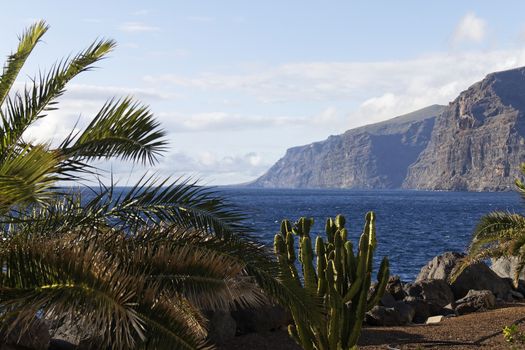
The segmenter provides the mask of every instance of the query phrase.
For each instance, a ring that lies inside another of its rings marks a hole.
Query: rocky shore
[[[434,258],[423,267],[414,282],[404,282],[397,276],[391,276],[385,293],[379,304],[367,313],[365,321],[367,327],[395,327],[420,324],[435,324],[449,318],[493,309],[498,305],[525,301],[525,281],[521,279],[517,289],[513,287],[511,277],[517,264],[513,261],[501,259],[492,263],[491,268],[482,262],[469,266],[451,283],[449,278],[452,271],[464,255],[460,253],[447,252]],[[230,311],[217,311],[208,313],[209,321],[209,339],[223,349],[236,349],[235,341],[240,335],[257,342],[260,336],[274,332],[272,336],[283,337],[282,349],[297,349],[295,345],[286,338],[286,334],[282,332],[291,321],[289,314],[279,306],[266,306],[256,309],[249,309]],[[0,350],[30,349],[39,350],[79,350],[98,349],[94,344],[93,339],[86,339],[79,330],[72,325],[64,324],[55,326],[42,321],[34,324],[29,330],[19,330],[12,333],[5,344],[0,346]]]

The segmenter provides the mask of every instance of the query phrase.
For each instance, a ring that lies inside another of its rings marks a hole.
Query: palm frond
[[[55,173],[60,159],[44,145],[39,145],[34,147],[27,146],[21,149],[17,149],[5,155],[4,159],[0,162],[0,212],[5,213],[18,205],[30,203],[38,203],[51,196],[50,190],[54,187],[56,180]]]
[[[112,190],[112,186],[106,187],[101,187],[95,199],[87,204],[87,208],[106,207],[108,216],[121,223],[121,228],[132,231],[137,231],[142,226],[176,225],[182,228],[191,228],[207,232],[221,237],[234,235],[247,236],[250,230],[244,225],[245,216],[231,204],[212,189],[200,186],[188,179],[179,179],[171,182],[167,179],[160,181],[153,177],[141,179],[132,187],[120,193],[116,193]]]
[[[110,100],[105,104],[92,121],[78,137],[67,138],[59,147],[60,151],[68,158],[81,159],[88,161],[102,158],[119,157],[124,160],[139,160],[145,163],[155,164],[158,156],[166,147],[165,132],[159,128],[159,124],[153,117],[148,108],[135,102],[130,97],[119,100]]]
[[[525,234],[525,217],[518,214],[514,214],[505,212],[493,212],[486,215],[481,218],[473,233],[471,243],[469,249],[469,253],[474,254],[483,249],[488,245],[498,244],[517,236]]]
[[[0,76],[0,107],[8,95],[20,71],[34,48],[41,38],[49,28],[47,24],[43,21],[38,21],[25,30],[25,32],[20,36],[19,43],[17,50],[9,56]]]
[[[54,65],[48,73],[40,73],[37,78],[33,79],[32,84],[24,89],[23,93],[18,92],[12,97],[6,97],[5,102],[5,107],[2,113],[3,118],[2,133],[2,151],[14,145],[21,143],[21,137],[28,127],[37,120],[46,116],[46,113],[56,109],[57,99],[64,93],[66,84],[77,75],[92,68],[93,64],[99,61],[115,47],[115,42],[111,40],[99,40],[94,43],[71,59],[60,61]]]

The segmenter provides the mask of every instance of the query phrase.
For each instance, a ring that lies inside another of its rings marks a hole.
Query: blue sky
[[[504,5],[491,1],[224,1],[93,1],[81,5],[72,1],[38,1],[8,2],[1,13],[0,52],[5,56],[16,46],[18,33],[37,19],[46,19],[51,28],[29,62],[19,82],[50,66],[56,59],[78,52],[99,36],[117,39],[119,47],[97,70],[85,74],[71,84],[67,94],[61,100],[61,110],[45,119],[27,135],[35,139],[61,139],[80,118],[80,125],[87,122],[108,97],[132,94],[149,105],[169,133],[170,149],[165,158],[154,168],[143,169],[115,162],[109,165],[122,181],[134,180],[144,171],[165,176],[187,174],[201,179],[207,184],[228,184],[249,181],[262,174],[290,147],[321,140],[350,128],[383,120],[436,103],[446,104],[471,84],[493,71],[525,65],[525,1],[506,1]]]

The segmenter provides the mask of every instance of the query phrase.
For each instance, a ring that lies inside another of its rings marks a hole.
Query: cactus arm
[[[370,298],[368,302],[367,311],[371,310],[375,305],[377,305],[384,293],[388,282],[389,276],[389,264],[388,260],[385,256],[381,263],[380,268],[378,272],[378,284],[376,288]]]
[[[348,345],[352,346],[356,345],[360,335],[362,326],[362,322],[366,313],[367,301],[368,288],[362,288],[360,293],[358,302],[357,306],[355,310],[355,321],[352,328],[348,341]],[[364,282],[364,286],[370,286],[371,274],[372,273],[368,272],[365,277]]]
[[[295,244],[294,235],[290,232],[288,232],[286,236],[285,242],[286,248],[287,264],[290,271],[291,275],[294,279],[298,285],[301,285],[301,280],[295,264],[296,260],[295,251]]]
[[[356,276],[356,259],[353,252],[353,245],[350,241],[346,241],[345,243],[346,259],[346,269],[347,271],[348,283],[352,283],[355,280]]]
[[[311,242],[309,236],[303,236],[301,239],[301,259],[303,271],[304,283],[306,290],[309,291],[311,295],[315,295],[317,292],[318,283],[316,274],[315,269],[313,263],[313,254]]]
[[[335,288],[337,292],[341,295],[345,293],[344,288],[345,277],[344,264],[344,249],[342,240],[339,232],[337,232],[334,241],[334,258],[333,260],[335,276]]]
[[[345,295],[343,299],[343,303],[345,303],[345,304],[351,301],[357,294],[360,290],[363,279],[359,277],[358,277],[351,286],[347,293]]]
[[[341,313],[342,313],[340,309],[342,304],[340,298],[341,298],[338,292],[335,287],[336,283],[335,268],[334,260],[330,260],[326,269],[326,278],[328,285],[328,295],[329,311],[328,334],[328,341],[330,350],[337,349],[337,345],[340,341]]]
[[[325,254],[325,247],[324,242],[322,238],[318,236],[316,240],[316,244],[317,266],[317,274],[318,278],[317,293],[318,297],[324,297],[327,289],[327,283],[325,275],[326,265],[327,267],[327,262]]]

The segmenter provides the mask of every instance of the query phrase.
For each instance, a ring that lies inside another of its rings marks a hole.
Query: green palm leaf
[[[165,134],[163,130],[159,129],[159,124],[153,117],[147,107],[141,105],[129,98],[119,100],[111,100],[105,104],[92,121],[77,138],[68,138],[61,144],[59,148],[66,158],[80,159],[87,161],[103,158],[120,157],[124,160],[140,160],[144,163],[154,164],[161,152],[165,150],[166,142],[163,138]]]
[[[38,42],[48,29],[48,25],[43,21],[39,21],[29,27],[21,36],[17,50],[9,56],[0,77],[0,106],[2,105],[25,62]]]

